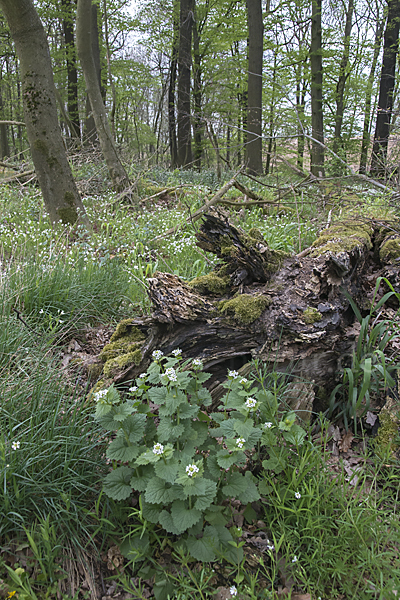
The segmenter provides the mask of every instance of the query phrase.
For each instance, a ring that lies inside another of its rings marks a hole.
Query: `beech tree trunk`
[[[111,131],[108,120],[98,81],[98,77],[92,53],[92,44],[91,40],[92,36],[92,4],[91,0],[78,0],[76,26],[76,38],[77,50],[83,73],[99,140],[101,149],[115,190],[121,191],[129,186],[129,179],[116,151],[115,144]]]
[[[80,141],[80,124],[78,100],[78,85],[77,60],[74,36],[74,13],[75,7],[72,3],[72,0],[62,0],[61,4],[63,12],[63,28],[65,44],[67,71],[67,106],[71,138],[76,141]]]
[[[174,7],[173,32],[173,37],[169,75],[168,100],[168,122],[169,138],[171,161],[171,167],[175,168],[178,162],[177,147],[176,119],[175,110],[175,97],[178,59],[179,43],[179,15],[177,2],[175,2]]]
[[[75,223],[79,218],[89,227],[89,222],[75,184],[65,151],[58,120],[54,84],[49,49],[45,32],[34,6],[32,0],[0,0],[0,6],[8,22],[20,62],[20,72],[26,129],[36,172],[42,192],[46,209],[52,222]]]
[[[178,61],[178,122],[177,127],[178,133],[177,146],[177,156],[178,166],[184,167],[191,166],[193,158],[192,153],[191,112],[191,70],[192,60],[191,55],[192,37],[192,33],[194,18],[194,0],[180,0],[180,31]]]
[[[255,175],[259,175],[263,173],[262,155],[262,75],[263,53],[263,20],[261,0],[246,0],[247,10],[247,17],[249,42],[248,47],[248,75],[247,98],[247,141],[246,150],[247,168],[249,173]]]
[[[376,124],[370,171],[373,177],[385,177],[387,165],[386,166],[387,153],[393,104],[393,94],[395,83],[396,59],[397,59],[400,24],[400,0],[389,0],[387,21],[384,38],[383,56],[379,95]]]
[[[318,177],[324,176],[324,149],[322,145],[324,141],[323,110],[323,93],[322,86],[323,82],[322,59],[322,27],[321,22],[322,4],[322,0],[312,0],[311,37],[310,55],[311,71],[311,108],[312,132],[311,169],[312,174]]]

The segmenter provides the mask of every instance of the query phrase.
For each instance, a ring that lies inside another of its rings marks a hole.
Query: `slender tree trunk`
[[[91,0],[78,0],[76,34],[78,55],[80,60],[85,79],[87,91],[90,101],[102,152],[112,181],[115,189],[120,191],[129,186],[129,179],[121,162],[117,154],[113,137],[110,128],[98,81],[98,77],[92,53],[92,49],[91,38],[92,34],[91,21],[92,7]]]
[[[78,100],[78,76],[76,63],[77,59],[74,38],[74,6],[71,0],[61,0],[61,4],[63,13],[63,28],[65,44],[67,71],[67,106],[70,130],[70,136],[75,140],[80,140],[80,124]]]
[[[367,84],[365,103],[363,135],[362,139],[359,172],[361,174],[366,174],[367,168],[368,149],[370,141],[371,104],[372,98],[372,93],[377,63],[381,45],[382,37],[385,21],[383,18],[381,21],[377,23],[377,27],[375,35],[374,52]]]
[[[8,125],[4,123],[0,123],[0,157],[3,161],[3,159],[10,156],[10,152],[8,136]],[[4,112],[3,89],[3,79],[0,71],[0,119],[5,120],[6,116]]]
[[[177,151],[176,121],[175,108],[175,100],[176,86],[179,45],[179,8],[177,0],[175,1],[174,8],[173,31],[173,37],[169,77],[168,100],[168,124],[169,140],[171,160],[171,167],[175,168],[178,162]]]
[[[248,105],[247,128],[247,143],[246,148],[247,168],[250,173],[255,175],[262,174],[263,170],[262,161],[262,75],[263,53],[263,21],[261,0],[246,0],[247,10],[247,17],[249,41],[248,52]]]
[[[58,122],[53,76],[48,45],[45,33],[37,13],[31,0],[0,0],[0,6],[8,22],[20,62],[20,71],[26,128],[36,173],[40,184],[46,208],[52,223],[60,221],[64,223],[75,223],[80,217],[87,226],[89,223],[68,163]]]
[[[95,66],[98,82],[103,100],[104,102],[106,95],[106,91],[102,83],[102,73],[100,53],[99,33],[98,26],[98,11],[97,4],[92,3],[91,16],[91,23],[92,27],[91,32],[91,40],[92,54]],[[84,145],[99,146],[99,139],[97,134],[96,127],[90,102],[88,95],[86,93],[86,100],[85,113],[86,115],[83,134]]]
[[[194,0],[180,0],[180,31],[178,61],[178,148],[177,152],[178,156],[178,166],[184,167],[192,165],[191,121],[191,67],[192,61],[191,57],[192,35],[192,31],[194,19]]]
[[[324,176],[324,148],[318,142],[324,143],[323,110],[322,83],[323,83],[322,60],[322,28],[321,24],[322,0],[312,0],[311,37],[310,55],[311,71],[311,101],[312,123],[312,137],[315,139],[312,141],[311,164],[311,172],[316,176]]]
[[[388,14],[384,38],[384,43],[382,67],[380,82],[377,116],[374,140],[371,163],[371,175],[374,177],[385,177],[386,169],[387,152],[390,130],[390,124],[393,105],[393,92],[395,84],[395,79],[396,61],[398,49],[398,43],[400,24],[400,0],[388,0]]]
[[[269,136],[267,153],[265,170],[265,174],[268,175],[270,172],[270,168],[272,155],[272,151],[274,143],[274,137],[275,115],[275,95],[276,85],[277,63],[277,55],[275,52],[274,56],[274,60],[272,82],[271,98],[269,110],[269,123],[268,127],[269,131]]]
[[[115,140],[115,122],[116,100],[116,90],[111,70],[111,57],[109,41],[108,23],[107,0],[103,0],[104,31],[105,37],[106,50],[107,70],[109,83],[111,88],[112,96],[112,104],[110,112],[110,119],[111,129],[114,140]]]
[[[302,67],[300,64],[296,85],[296,107],[298,124],[297,129],[298,136],[297,139],[297,165],[299,169],[303,169],[305,141],[304,133],[305,121],[305,83],[303,77],[303,72]]]
[[[204,126],[202,118],[202,105],[201,58],[199,44],[200,42],[197,22],[196,18],[193,25],[193,53],[194,57],[193,72],[193,88],[194,110],[194,165],[199,171],[201,168],[201,162],[203,151],[203,138]]]
[[[344,109],[344,97],[345,87],[349,74],[348,68],[349,64],[350,42],[350,37],[352,26],[352,21],[354,9],[354,0],[349,0],[344,31],[344,41],[343,52],[339,68],[339,76],[336,88],[336,107],[335,124],[333,146],[333,150],[337,155],[343,149],[342,128]]]

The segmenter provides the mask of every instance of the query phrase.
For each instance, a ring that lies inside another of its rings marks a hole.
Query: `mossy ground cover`
[[[105,597],[169,599],[208,598],[276,598],[275,592],[288,588],[279,596],[296,599],[296,591],[313,600],[392,598],[400,596],[399,549],[399,468],[393,446],[397,433],[391,431],[391,447],[375,453],[372,440],[364,430],[346,452],[333,453],[334,435],[329,424],[315,415],[303,448],[290,448],[291,459],[283,469],[264,470],[255,456],[249,457],[255,475],[265,482],[261,500],[245,512],[243,505],[226,503],[233,510],[230,526],[238,531],[235,544],[244,548],[244,560],[236,563],[221,556],[215,563],[201,563],[179,553],[174,539],[159,526],[145,521],[137,498],[115,502],[102,495],[102,481],[113,465],[104,455],[111,436],[97,428],[88,394],[92,384],[80,358],[68,363],[71,343],[90,354],[90,347],[103,350],[104,365],[132,352],[136,361],[143,339],[133,328],[128,341],[119,329],[111,340],[103,331],[111,331],[120,321],[129,328],[130,319],[150,311],[146,295],[147,279],[157,270],[174,273],[214,294],[225,293],[224,280],[207,279],[217,262],[214,256],[198,251],[192,226],[154,243],[154,237],[185,220],[187,208],[180,195],[167,205],[157,198],[137,209],[117,202],[110,192],[83,198],[94,232],[90,235],[81,227],[50,229],[37,188],[20,189],[3,186],[0,198],[1,294],[0,335],[0,595],[24,599],[95,598],[96,581]],[[310,193],[309,204],[303,195],[304,206],[267,214],[260,208],[232,214],[236,223],[251,235],[251,230],[259,230],[272,248],[293,253],[310,246],[326,217],[317,215],[315,197]],[[155,169],[144,177],[138,196],[147,197],[154,188],[182,185],[192,213],[221,185],[212,171],[203,174]],[[138,533],[141,540],[136,557],[125,558],[118,552],[130,535]],[[249,319],[248,311],[235,304],[222,307],[232,319]],[[272,377],[269,388],[283,398],[284,385]],[[102,580],[90,568],[103,563]],[[89,573],[90,586],[79,573]],[[74,572],[76,587],[71,586]]]

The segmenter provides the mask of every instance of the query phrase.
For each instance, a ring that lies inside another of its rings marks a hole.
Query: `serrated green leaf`
[[[206,511],[204,515],[204,519],[211,524],[215,526],[215,525],[219,524],[223,526],[228,523],[229,519],[224,513],[226,509],[222,506],[210,505]]]
[[[160,406],[164,404],[166,399],[167,391],[168,390],[164,387],[152,387],[148,390],[148,394],[151,401],[155,404]]]
[[[125,433],[129,436],[129,440],[134,443],[140,441],[144,434],[146,423],[147,418],[145,414],[138,413],[134,413],[126,418],[123,424],[123,429]]]
[[[109,411],[99,417],[95,417],[101,427],[107,431],[115,431],[118,426],[117,425],[113,418],[113,414],[111,411],[111,406]]]
[[[200,388],[197,392],[198,401],[203,405],[206,406],[210,406],[212,402],[212,398],[211,394],[207,388]]]
[[[108,404],[97,403],[95,413],[95,419],[101,423],[102,418],[103,418],[111,412],[112,406]],[[112,429],[115,429],[115,422],[114,424]],[[113,422],[113,417],[111,417],[111,418]]]
[[[170,503],[177,498],[181,497],[182,491],[179,486],[172,486],[162,479],[158,477],[154,477],[149,483],[145,492],[144,497],[146,501],[155,504],[161,504],[165,505]]]
[[[262,463],[263,468],[268,469],[266,470],[271,470],[278,474],[286,467],[286,463],[285,459],[281,456],[275,454],[271,454],[269,459],[264,460]]]
[[[204,383],[209,380],[210,376],[211,378],[211,373],[203,372],[198,372],[197,376],[197,380],[200,384]]]
[[[207,469],[211,476],[215,481],[218,481],[221,476],[221,468],[218,464],[216,455],[211,455],[206,459],[206,463]]]
[[[237,497],[241,494],[246,491],[246,488],[248,484],[246,480],[244,475],[240,473],[229,473],[227,476],[227,484],[222,487],[222,494],[226,497]]]
[[[305,435],[306,437],[306,432],[303,428],[296,424],[293,424],[289,432],[284,432],[283,435],[284,439],[288,442],[295,445],[302,445],[304,441]]]
[[[129,560],[133,560],[136,561],[144,559],[150,547],[150,540],[149,536],[146,532],[141,535],[137,535],[130,537],[126,538],[119,546],[120,551],[123,556]]]
[[[157,505],[152,504],[145,501],[141,495],[142,501],[141,500],[142,510],[142,515],[144,519],[152,523],[159,523],[159,517],[163,507],[161,504]]]
[[[243,437],[247,442],[250,435],[254,429],[253,427],[254,423],[252,419],[247,419],[246,421],[242,421],[237,419],[235,419],[233,423],[233,427],[235,432],[239,437]],[[235,435],[228,437],[236,437]]]
[[[172,422],[170,417],[161,417],[157,430],[158,438],[161,442],[166,441],[173,442],[183,434],[185,430],[185,424],[175,424]]]
[[[258,487],[260,494],[266,496],[273,492],[273,487],[266,482],[265,480],[261,480],[258,484]]]
[[[154,476],[154,469],[152,465],[145,465],[147,466],[142,466],[135,469],[132,477],[130,481],[130,484],[134,490],[141,492],[145,491],[150,481]]]
[[[204,493],[198,496],[194,505],[194,508],[203,511],[209,507],[215,499],[217,491],[217,486],[216,482],[203,478],[202,482],[203,481],[205,485]]]
[[[210,416],[216,423],[221,424],[225,419],[226,421],[226,417],[223,412],[214,412],[210,414]]]
[[[126,402],[124,403],[119,405],[115,407],[114,408],[114,413],[113,417],[114,419],[117,423],[125,421],[126,418],[131,415],[134,409],[132,407],[131,403]]]
[[[233,419],[227,419],[222,421],[219,427],[214,429],[210,430],[210,435],[213,437],[222,437],[231,438],[235,437],[234,423]]]
[[[172,391],[168,391],[166,395],[164,407],[163,405],[162,409],[162,413],[160,409],[160,415],[166,416],[170,416],[176,413],[178,407],[182,404],[187,402],[186,395],[180,390],[174,390]]]
[[[233,465],[240,465],[245,464],[246,460],[245,454],[241,451],[230,454],[225,450],[220,450],[217,454],[217,462],[220,467],[224,469],[228,469]]]
[[[197,523],[201,519],[202,515],[201,511],[193,508],[189,508],[186,501],[181,500],[176,500],[172,503],[171,510],[171,515],[174,523],[176,527],[181,529],[181,533],[185,531]]]
[[[198,406],[194,405],[190,405],[187,401],[179,406],[179,417],[181,420],[184,419],[192,419],[196,417],[199,411],[199,410]]]
[[[247,504],[253,502],[255,502],[260,499],[260,494],[257,487],[255,478],[249,470],[245,474],[246,487],[245,491],[237,495],[237,497],[242,504]]]
[[[179,460],[172,458],[165,462],[160,461],[154,465],[154,470],[157,477],[164,480],[169,483],[173,484],[177,476],[179,464]]]
[[[202,537],[199,539],[193,536],[189,536],[186,541],[186,546],[188,551],[192,557],[199,561],[204,562],[212,562],[216,560],[215,549],[218,543],[218,538],[215,537],[214,532],[210,533],[206,527]]]
[[[106,495],[115,500],[122,500],[128,498],[132,493],[132,488],[130,484],[130,480],[133,472],[132,469],[126,466],[121,466],[106,475],[103,486]]]
[[[106,453],[107,458],[123,462],[129,462],[138,456],[139,449],[137,445],[133,446],[128,443],[124,435],[117,435],[117,437],[112,441],[107,450]]]
[[[277,445],[277,436],[273,429],[264,429],[262,433],[261,440],[261,444],[264,446],[268,446],[272,447]]]
[[[184,531],[180,529],[181,528],[176,526],[170,513],[167,510],[163,510],[159,512],[159,519],[158,521],[163,528],[168,532],[177,535],[181,534]]]
[[[262,433],[262,431],[258,428],[253,428],[253,429],[248,436],[246,440],[246,447],[251,448],[256,445],[259,440],[260,440]]]

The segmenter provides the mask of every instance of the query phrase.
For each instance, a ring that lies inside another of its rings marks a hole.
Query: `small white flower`
[[[144,379],[147,377],[147,373],[142,373],[139,377],[139,378]]]
[[[274,549],[274,545],[272,544],[267,544],[267,550],[269,551],[273,551]]]
[[[239,377],[239,373],[235,370],[228,370],[228,377],[230,377],[234,379],[238,378]]]
[[[43,314],[44,312],[44,310],[42,309],[40,309],[39,314]]]
[[[177,381],[177,377],[175,369],[171,367],[166,369],[165,374],[168,378],[169,380],[173,382]]]
[[[180,356],[182,353],[181,349],[177,348],[178,349],[174,349],[171,354],[176,357]]]
[[[298,560],[297,556],[295,555],[294,554],[292,561],[292,563],[296,563]]]
[[[241,378],[239,382],[240,384],[245,385],[247,382],[248,384],[248,379],[246,378]]]
[[[20,448],[20,441],[15,441],[17,442],[12,442],[11,446],[13,450],[16,450]]]
[[[137,386],[133,386],[129,388],[129,392],[133,393],[137,391],[138,389],[138,387]]]
[[[152,450],[154,454],[158,455],[162,455],[164,451],[164,447],[161,443],[157,443],[153,445],[153,450]]]
[[[95,402],[101,402],[102,399],[107,395],[108,391],[109,390],[104,389],[99,391],[94,394],[94,398]]]
[[[160,360],[162,358],[163,354],[164,353],[160,350],[156,350],[152,352],[152,358],[156,361]]]
[[[296,499],[300,499],[301,497],[301,493],[297,491],[296,493],[295,491],[295,497]]]
[[[241,437],[236,440],[236,443],[239,448],[243,448],[243,446],[246,441],[244,438]]]
[[[236,586],[231,586],[229,590],[232,597],[236,596],[238,592],[237,593],[237,589]]]
[[[270,429],[273,425],[273,423],[271,422],[268,422],[264,423],[263,427],[266,429]]]
[[[194,464],[189,464],[191,465],[186,466],[186,472],[188,476],[192,477],[197,473],[199,472],[199,468]]]
[[[193,359],[192,363],[192,367],[196,369],[201,369],[203,368],[203,364],[202,360],[198,359]]]
[[[246,408],[250,410],[252,410],[256,407],[257,403],[257,400],[254,398],[249,397],[246,401],[245,404]]]

